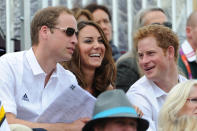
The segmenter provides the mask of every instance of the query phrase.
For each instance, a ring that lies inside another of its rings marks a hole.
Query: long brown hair
[[[99,32],[104,42],[103,41],[105,48],[105,54],[102,62],[100,67],[96,68],[92,86],[93,94],[91,94],[97,97],[100,93],[101,93],[106,90],[110,84],[115,87],[116,71],[115,63],[112,56],[112,51],[108,41],[107,40],[102,30],[99,25],[92,21],[82,21],[78,23],[78,32],[80,32],[80,30],[89,25],[95,27]],[[71,61],[67,62],[64,62],[62,65],[67,69],[74,73],[77,78],[79,84],[82,88],[86,89],[87,85],[87,83],[85,80],[84,74],[82,69],[81,66],[80,49],[79,51],[78,43],[74,52]]]

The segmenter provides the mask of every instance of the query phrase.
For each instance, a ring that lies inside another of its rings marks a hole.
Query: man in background
[[[180,58],[179,56],[178,64],[182,70],[185,75],[190,79],[197,79],[197,11],[193,11],[189,17],[188,17],[186,25],[186,36],[187,38],[181,46],[179,52]]]
[[[122,90],[116,90],[106,91],[99,95],[96,101],[94,108],[94,112],[92,118],[84,127],[82,131],[146,131],[149,125],[148,121],[142,118],[140,118],[135,110],[132,106],[125,94]]]

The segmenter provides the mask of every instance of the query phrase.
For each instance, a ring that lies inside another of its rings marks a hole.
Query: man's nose
[[[76,45],[78,41],[77,36],[74,34],[72,37],[72,38],[71,42]]]
[[[142,64],[145,64],[149,62],[150,61],[148,56],[144,55],[140,60],[141,65]]]

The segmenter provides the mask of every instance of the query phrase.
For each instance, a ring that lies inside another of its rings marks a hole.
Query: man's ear
[[[186,34],[187,38],[191,38],[191,34],[192,28],[191,26],[186,26]]]
[[[170,59],[171,57],[171,59],[175,57],[175,50],[173,46],[169,46],[167,49],[167,57],[168,55]]]
[[[39,34],[40,32],[40,38],[43,39],[47,39],[48,37],[48,31],[50,31],[50,29],[46,26],[42,26],[40,29]]]

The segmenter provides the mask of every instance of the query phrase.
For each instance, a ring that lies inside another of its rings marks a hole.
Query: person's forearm
[[[6,113],[6,117],[9,124],[20,124],[25,125],[31,128],[43,128],[47,130],[47,131],[54,130],[54,131],[57,129],[54,129],[56,126],[52,124],[42,123],[31,122],[15,118],[9,116],[11,115],[7,114]]]
[[[42,128],[47,130],[48,131],[81,131],[82,127],[86,124],[80,120],[78,120],[72,123],[40,123],[27,121],[15,118],[15,115],[14,115],[10,113],[6,113],[6,117],[9,124],[20,124],[25,125],[31,128]]]

